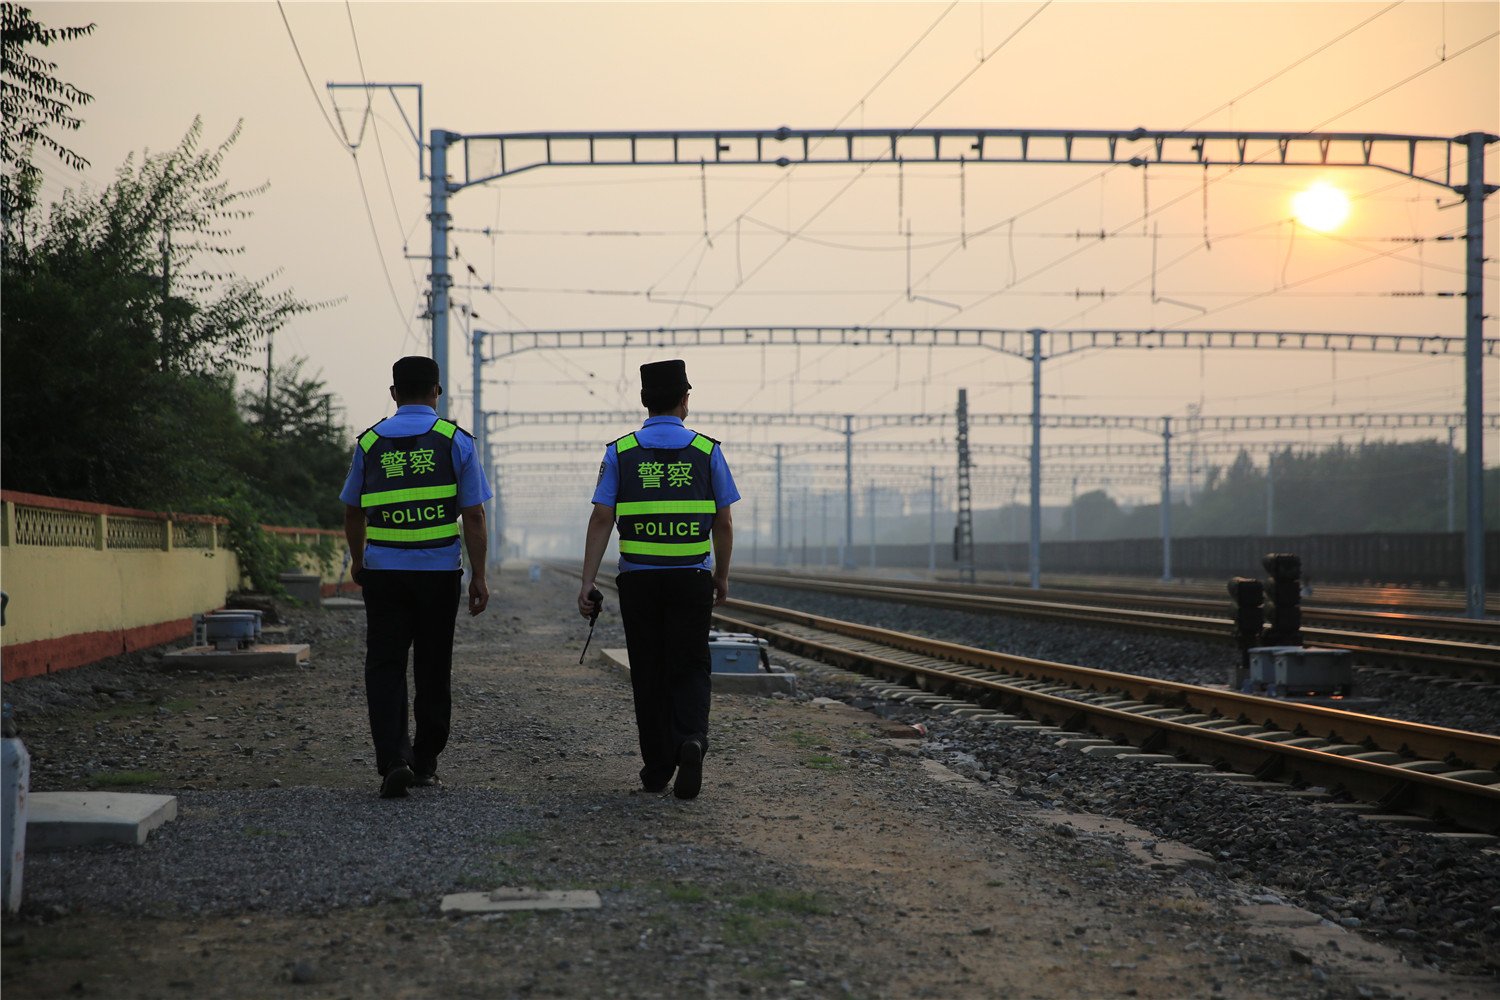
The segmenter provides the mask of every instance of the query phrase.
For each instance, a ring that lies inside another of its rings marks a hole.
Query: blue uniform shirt
[[[678,449],[687,447],[693,439],[694,432],[686,428],[679,417],[664,415],[648,417],[641,429],[634,433],[641,447]],[[721,448],[716,444],[710,456],[713,494],[717,509],[729,507],[740,498]],[[611,443],[606,449],[592,502],[615,508],[618,493],[619,467],[615,444]],[[617,564],[619,572],[669,568],[631,562],[622,556]],[[711,551],[697,568],[712,569]]]
[[[462,537],[442,547],[415,549],[397,548],[380,545],[367,545],[364,555],[364,567],[375,570],[406,570],[453,571],[462,569]],[[482,504],[494,496],[475,452],[474,439],[465,432],[454,433],[452,441],[454,465],[458,480],[458,506],[460,510]],[[436,410],[421,404],[400,405],[395,414],[376,424],[373,429],[383,437],[403,437],[423,434],[431,428],[436,418]],[[339,498],[349,506],[360,507],[364,476],[364,452],[356,444],[350,470]]]

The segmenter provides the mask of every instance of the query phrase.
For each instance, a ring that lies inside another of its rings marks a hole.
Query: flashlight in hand
[[[596,587],[588,592],[588,597],[594,607],[589,619],[590,625],[590,631],[580,656],[579,664],[583,663],[596,623],[603,606],[603,595]]]

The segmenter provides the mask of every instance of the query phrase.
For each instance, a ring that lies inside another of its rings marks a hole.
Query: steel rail
[[[735,578],[744,582],[984,614],[1002,614],[1155,633],[1230,644],[1233,639],[1231,622],[1198,616],[969,593],[962,591],[933,591],[904,585],[828,580],[740,572]],[[1368,662],[1437,671],[1461,678],[1475,677],[1488,681],[1500,681],[1500,647],[1483,644],[1306,627],[1301,630],[1308,646],[1349,650]]]
[[[1051,602],[1080,603],[1151,610],[1169,609],[1173,612],[1224,620],[1229,599],[1173,595],[1165,592],[1135,593],[1057,588],[1031,588],[989,584],[960,585],[951,581],[868,581],[872,583],[932,592],[1003,597]],[[1500,646],[1500,620],[1480,620],[1400,612],[1345,609],[1302,603],[1302,620],[1308,622],[1351,627],[1360,630],[1385,630],[1445,637],[1456,641]],[[776,586],[789,579],[807,579],[842,583],[850,578],[824,574],[754,571],[736,573],[736,579]]]
[[[969,690],[993,705],[1071,730],[1092,731],[1151,750],[1173,749],[1178,755],[1221,763],[1263,779],[1277,779],[1343,789],[1356,798],[1483,832],[1500,831],[1500,737],[1440,728],[997,653],[816,616],[794,610],[733,600],[727,604],[751,617],[715,612],[722,625],[764,637],[775,645],[847,667],[936,690]],[[1089,691],[1121,691],[1144,703],[1135,711],[1081,701],[1024,686],[1037,679]],[[1267,728],[1259,737],[1193,724],[1195,714],[1198,722],[1215,717]],[[1364,758],[1383,756],[1382,751],[1412,758],[1401,766]],[[822,635],[796,634],[779,622],[818,630]],[[884,653],[852,647],[847,640],[884,646]],[[1425,766],[1455,767],[1448,775],[1424,773]],[[1324,739],[1334,745],[1321,749],[1300,745]],[[899,652],[917,655],[917,660],[889,655]]]
[[[1335,604],[1383,607],[1397,607],[1414,610],[1461,613],[1465,610],[1465,598],[1461,591],[1382,586],[1361,587],[1354,585],[1325,584],[1317,587],[1316,600],[1323,606]],[[1052,589],[1077,594],[1091,594],[1101,589],[1127,587],[1134,594],[1169,594],[1196,593],[1218,595],[1224,592],[1221,585],[1149,582],[1144,578],[1128,583],[1117,577],[1087,577],[1058,574],[1051,585]],[[1500,614],[1500,602],[1492,596],[1487,602],[1486,609],[1489,614]],[[988,584],[997,589],[1017,592],[1030,589],[1012,585]],[[947,580],[948,585],[955,586],[955,580]]]

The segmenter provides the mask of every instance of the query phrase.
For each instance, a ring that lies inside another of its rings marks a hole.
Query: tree
[[[88,167],[88,161],[56,140],[48,129],[59,128],[76,131],[83,121],[73,114],[73,106],[90,103],[92,96],[55,77],[56,65],[27,50],[29,46],[48,46],[54,42],[73,40],[93,32],[94,24],[77,27],[47,28],[32,18],[30,9],[7,1],[0,10],[0,46],[3,50],[3,66],[0,70],[0,153],[5,167],[0,174],[0,211],[9,237],[10,220],[22,218],[36,202],[35,195],[41,172],[30,160],[37,145],[52,152],[74,170]]]
[[[294,316],[318,307],[270,287],[275,275],[251,282],[224,266],[244,249],[229,242],[232,223],[249,215],[245,201],[265,188],[233,192],[217,175],[239,129],[213,150],[199,149],[201,125],[197,120],[179,145],[167,153],[128,159],[104,191],[68,192],[46,215],[28,222],[28,239],[4,241],[0,361],[9,375],[0,404],[0,451],[9,488],[131,506],[200,509],[206,499],[239,491],[237,468],[255,460],[255,451],[234,402],[233,372],[247,370],[250,352]]]
[[[268,394],[248,388],[240,394],[240,408],[247,420],[254,454],[244,470],[248,480],[272,505],[269,513],[280,523],[340,527],[343,522],[344,507],[336,492],[349,468],[349,436],[341,423],[334,420],[331,395],[321,378],[302,375],[305,359],[295,358],[275,371]]]

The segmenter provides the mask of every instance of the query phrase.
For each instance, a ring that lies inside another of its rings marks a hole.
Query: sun
[[[1292,206],[1296,220],[1309,228],[1320,231],[1329,231],[1338,227],[1349,214],[1349,200],[1344,192],[1324,182],[1318,182],[1293,197]]]

